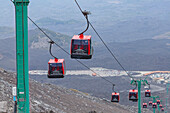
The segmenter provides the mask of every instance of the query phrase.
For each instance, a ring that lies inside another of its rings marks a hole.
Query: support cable
[[[79,35],[83,34],[84,33],[88,30],[89,26],[88,14],[89,16],[90,12],[86,11],[84,11],[82,12],[85,17],[87,21],[87,26],[85,30],[81,33]]]
[[[138,84],[137,83],[135,80],[135,85],[136,85],[134,89],[132,90],[135,90],[136,89]]]
[[[130,78],[135,78],[131,76],[123,66],[119,61],[117,58],[109,48],[102,38],[99,34],[91,23],[90,21],[89,23],[90,25],[96,34],[102,42],[107,49],[109,51],[112,56],[120,66]],[[79,9],[84,16],[83,11],[77,1],[78,0],[75,0],[76,3]]]
[[[114,90],[114,85],[115,87],[114,83],[112,87],[113,92],[117,92]]]

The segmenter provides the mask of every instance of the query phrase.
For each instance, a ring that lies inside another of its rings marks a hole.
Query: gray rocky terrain
[[[63,87],[59,87],[55,85],[44,83],[40,83],[34,80],[30,79],[30,108],[32,113],[137,113],[136,108],[124,106],[116,103],[112,103],[106,100],[98,99],[100,98],[93,97],[86,93],[81,92],[75,89],[67,89]],[[3,69],[0,69],[0,102],[1,106],[0,108],[0,112],[3,112],[12,113],[14,104],[12,97],[12,87],[15,86],[16,80],[16,74],[12,73],[13,72],[8,72]],[[151,112],[147,111],[145,112],[149,113]]]

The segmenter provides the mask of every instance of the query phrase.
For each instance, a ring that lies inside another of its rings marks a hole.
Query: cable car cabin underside
[[[53,73],[48,74],[48,78],[64,78],[64,75],[59,72],[55,71],[51,72]]]
[[[91,59],[92,57],[92,55],[90,55],[79,53],[72,53],[71,58],[76,59]]]
[[[50,59],[50,61],[48,63],[48,76],[47,74],[48,78],[64,78],[65,72],[65,64],[64,59]]]
[[[137,98],[132,96],[132,97],[128,99],[133,102],[137,102],[139,100]]]
[[[71,58],[78,59],[91,59],[92,57],[93,49],[91,45],[91,36],[84,36],[83,34],[81,35],[74,35],[71,42]]]

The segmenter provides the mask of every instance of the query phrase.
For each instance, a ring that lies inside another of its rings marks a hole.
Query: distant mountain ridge
[[[170,32],[165,32],[167,33],[164,33],[160,35],[154,36],[153,39],[170,39]]]
[[[164,71],[165,70],[169,70],[170,66],[170,57],[169,59],[170,53],[170,45],[169,47],[170,40],[166,39],[157,40],[153,39],[142,39],[144,40],[139,40],[130,42],[122,43],[114,42],[106,43],[113,52],[118,59],[126,69],[131,71],[136,70],[143,71],[141,70],[149,71],[160,70]],[[36,69],[34,70],[43,69],[47,69],[47,63],[50,58],[52,58],[50,55],[48,50],[49,46],[48,39],[37,29],[29,31],[29,50],[30,58],[29,56],[30,65],[30,69]],[[82,63],[83,62],[90,67],[101,67],[121,70],[120,66],[119,66],[111,56],[110,54],[103,45],[103,44],[98,42],[94,45],[94,54],[92,59],[88,60],[82,60]],[[13,70],[15,69],[15,39],[13,38],[10,38],[6,39],[0,40],[0,55],[1,53],[0,67],[2,67],[6,69]],[[69,53],[70,49],[71,37],[45,29],[43,29],[55,42],[61,46]],[[52,52],[53,50],[53,54],[59,58],[64,58],[66,62],[66,66],[68,70],[71,69],[86,69],[74,60],[71,59],[69,55],[64,52],[59,48],[56,46],[54,46]]]
[[[35,30],[30,30],[29,33],[29,38],[30,44],[28,45],[32,48],[48,48],[49,46],[48,40],[49,41],[51,40],[49,39],[38,29],[33,29]],[[52,38],[52,40],[53,40],[58,43],[61,45],[59,46],[68,46],[69,43],[71,38],[70,36],[58,33],[55,32],[47,29],[42,29],[48,36]]]
[[[112,41],[121,42],[125,42],[137,40],[142,39],[152,39],[154,36],[170,31],[170,13],[169,15],[170,9],[170,0],[141,0],[143,1],[135,0],[94,0],[86,1],[80,0],[79,3],[83,10],[91,11],[92,15],[89,15],[89,19],[96,29],[102,36],[108,42]],[[41,0],[30,1],[29,8],[29,15],[33,20],[37,22],[41,20],[40,26],[53,31],[63,33],[71,36],[80,32],[84,29],[86,25],[86,21],[84,17],[79,10],[74,1],[62,0],[64,1],[57,2],[53,0],[41,2]],[[14,7],[12,3],[8,1],[4,1],[1,5],[1,9],[0,14],[1,14],[0,23],[1,26],[7,26],[14,27],[15,25]],[[92,36],[96,37],[96,35],[90,27],[87,33],[92,35]],[[74,22],[66,22],[70,20],[77,20]],[[27,21],[31,24],[29,27],[33,24],[29,21]]]
[[[42,18],[38,20],[37,20],[34,22],[40,26],[44,26],[57,25],[59,24],[64,25],[65,24],[66,25],[70,24],[74,24],[78,22],[79,22],[79,21],[71,19],[71,20],[64,21],[62,20],[58,20],[47,17],[46,18]]]

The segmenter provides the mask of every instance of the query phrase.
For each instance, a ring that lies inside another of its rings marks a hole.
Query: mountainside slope
[[[30,43],[29,45],[30,47],[36,49],[34,48],[39,48],[43,49],[43,48],[47,49],[49,46],[49,42],[48,44],[49,39],[38,29],[32,29],[34,30],[30,30],[29,33],[29,43]],[[49,34],[47,35],[53,39],[51,40],[53,40],[58,43],[61,45],[59,46],[63,46],[68,45],[71,39],[72,38],[67,35],[62,34],[58,33],[55,32],[47,29],[41,29],[47,34]]]
[[[170,59],[168,56],[170,55],[170,48],[169,43],[170,45],[170,40],[166,39],[154,40],[156,39],[146,39],[142,40],[139,40],[126,43],[121,43],[115,42],[107,43],[107,44],[111,50],[115,54],[118,59],[127,70],[150,70],[148,71],[155,70],[169,70],[170,62],[169,63]],[[36,70],[47,69],[47,63],[50,58],[52,58],[50,55],[48,50],[49,46],[48,39],[41,33],[36,29],[32,31],[30,31],[29,57],[30,68],[32,70]],[[94,50],[94,54],[92,59],[90,60],[82,60],[82,63],[83,62],[90,67],[98,67],[111,68],[120,70],[121,69],[117,63],[113,59],[110,54],[103,45],[104,44],[99,43],[95,43],[94,45],[93,43]],[[6,39],[1,39],[0,42],[0,67],[2,67],[9,70],[14,70],[15,68],[15,39],[13,38],[10,38]],[[66,62],[66,65],[67,69],[84,69],[84,67],[82,66],[74,60],[71,59],[69,55],[68,55],[55,45],[54,45],[52,49],[53,54],[59,58],[64,58]],[[66,35],[64,35],[57,33],[51,31],[45,30],[53,39],[56,43],[63,47],[66,51],[70,52],[70,48],[69,46],[71,42],[70,37]]]
[[[59,113],[88,113],[92,111],[96,111],[98,113],[136,113],[135,109],[133,108],[129,108],[118,104],[114,104],[110,102],[105,101],[95,97],[93,97],[85,93],[72,89],[68,89],[49,84],[42,84],[33,80],[30,80],[30,104],[31,112],[39,112],[44,113],[42,112]],[[11,73],[8,72],[2,69],[0,69],[0,94],[3,96],[0,96],[0,101],[7,101],[8,108],[8,112],[12,112],[13,110],[13,106],[11,90],[14,85],[16,81],[15,74]],[[149,113],[151,112],[146,112]]]

